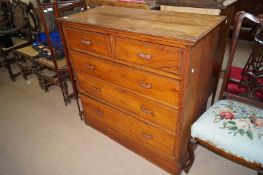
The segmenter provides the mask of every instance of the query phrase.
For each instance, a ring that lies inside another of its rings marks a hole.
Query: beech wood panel
[[[94,97],[101,99],[106,102],[124,110],[138,117],[139,118],[143,118],[171,131],[176,132],[178,114],[177,110],[153,101],[136,94],[126,89],[107,82],[86,74],[82,73],[77,73],[77,77],[81,91],[83,91]]]
[[[110,39],[109,35],[103,34],[98,33],[94,32],[80,30],[73,28],[66,28],[65,32],[67,36],[67,40],[70,41],[68,44],[70,48],[71,49],[80,50],[78,51],[86,52],[88,51],[107,56],[111,56],[111,50]]]
[[[167,72],[180,74],[181,73],[182,65],[183,49],[181,48],[169,47],[169,46],[154,44],[152,43],[135,40],[120,37],[116,37],[115,40],[116,53],[116,57],[119,59],[124,60],[142,65],[162,70]]]
[[[73,64],[74,68],[78,71],[86,73],[94,76],[106,81],[113,83],[142,94],[154,99],[157,99],[165,103],[167,103],[177,107],[179,105],[179,101],[180,81],[169,78],[164,77],[144,71],[143,71],[126,66],[109,61],[103,60],[93,56],[84,54],[79,52],[71,51],[71,57]]]
[[[81,100],[84,105],[83,107],[87,118],[88,117],[92,117],[101,122],[111,127],[139,140],[140,142],[148,144],[170,155],[173,155],[174,151],[175,144],[174,135],[165,132],[148,124],[139,121],[128,115],[118,111],[104,104],[82,95]]]

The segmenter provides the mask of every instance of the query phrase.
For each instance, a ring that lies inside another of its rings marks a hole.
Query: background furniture
[[[70,14],[78,12],[87,10],[87,6],[85,0],[80,0],[70,4],[64,5],[66,6],[59,7],[59,3],[55,0],[54,3],[54,14],[56,18],[62,17]],[[64,48],[65,56],[66,57],[68,70],[71,82],[74,95],[76,99],[78,109],[81,120],[83,119],[82,116],[82,112],[80,108],[79,99],[79,93],[76,86],[76,80],[75,76],[73,72],[71,63],[69,59],[68,53],[68,49],[66,45],[65,40],[63,36],[62,28],[61,23],[58,23],[58,29],[61,35],[62,40]]]
[[[56,31],[58,32],[58,27],[55,21],[54,15],[60,13],[54,11],[54,7],[56,6],[57,0],[52,3],[41,3],[37,0],[39,14],[43,27],[44,32],[47,37],[47,42],[50,53],[52,59],[50,60],[44,58],[40,58],[35,61],[37,65],[36,72],[40,85],[44,90],[48,91],[48,87],[54,85],[58,85],[61,89],[62,94],[66,105],[69,103],[74,96],[74,93],[69,93],[68,88],[67,82],[70,81],[69,68],[65,57],[58,59],[58,54],[54,50],[54,43],[51,42],[50,33]],[[70,11],[75,12],[69,7],[77,2],[72,1],[70,2],[63,2],[59,3],[60,8]],[[47,70],[51,71],[53,73],[47,73]],[[73,7],[76,8],[76,6]],[[58,41],[61,42],[63,41]]]
[[[9,1],[5,0],[7,1],[1,1],[0,4],[0,8],[1,6],[0,11],[0,26],[4,26],[5,24],[9,22],[10,18],[9,18],[10,16],[8,6]]]
[[[139,154],[169,172],[178,175],[188,163],[189,155],[187,147],[190,136],[190,127],[193,121],[205,110],[212,77],[212,65],[221,23],[226,19],[221,16],[202,15],[185,13],[165,12],[116,7],[105,6],[92,9],[85,12],[58,19],[62,24],[65,39],[74,71],[77,76],[77,82],[84,111],[84,122],[102,132],[116,141]]]
[[[39,58],[39,52],[35,50],[32,46],[32,44],[29,45],[15,50],[14,51],[15,59],[22,75],[23,75],[24,79],[27,79],[27,76],[30,74],[34,73],[36,68],[35,59]],[[40,33],[40,24],[37,10],[33,5],[31,2],[29,2],[26,9],[27,9],[28,22],[29,26],[28,26],[30,34],[31,34],[32,41],[36,41],[38,40],[38,36]]]
[[[171,11],[182,12],[202,14],[221,15],[226,16],[227,18],[226,23],[221,26],[219,37],[220,35],[220,37],[218,41],[216,54],[215,55],[216,58],[214,62],[211,66],[213,66],[213,86],[212,86],[210,91],[212,95],[212,104],[214,101],[218,85],[218,81],[220,76],[222,63],[223,63],[224,55],[226,49],[228,38],[230,26],[232,22],[232,19],[235,13],[234,12],[235,6],[238,2],[235,0],[228,0],[224,2],[223,1],[207,0],[160,0],[161,10],[166,11]]]
[[[4,23],[6,24],[0,28],[2,28],[0,31],[0,36],[5,36],[7,40],[11,38],[10,43],[11,41],[10,46],[6,47],[0,44],[0,56],[2,60],[2,63],[4,66],[8,71],[11,80],[15,80],[16,76],[20,75],[21,72],[15,73],[13,73],[11,66],[11,64],[15,63],[15,58],[12,54],[12,51],[15,49],[30,45],[30,44],[32,40],[31,35],[29,31],[29,26],[27,12],[27,4],[19,0],[13,0],[12,3],[8,2],[7,5],[9,12],[8,12],[10,15],[10,19],[8,23]]]
[[[234,14],[240,11],[244,11],[249,13],[255,16],[256,16],[263,13],[263,1],[261,0],[239,0],[238,3],[236,3],[234,11]],[[238,38],[246,40],[253,41],[252,32],[254,25],[254,23],[248,20],[245,20],[242,25],[242,27],[240,33],[240,37]],[[234,17],[236,16],[233,16],[232,19],[232,27],[234,24]]]
[[[115,0],[90,0],[86,1],[88,6],[91,8],[92,8],[104,5],[115,6],[120,7],[135,8],[139,9],[158,10],[160,9],[160,7],[156,0],[151,0],[141,1],[139,4],[137,0],[127,2],[120,0],[121,1]]]
[[[258,171],[258,175],[263,175],[263,151],[262,153],[263,142],[263,80],[263,15],[261,19],[243,11],[236,14],[236,23],[233,36],[230,55],[228,62],[227,69],[222,86],[220,99],[227,98],[227,100],[221,100],[214,105],[197,120],[193,125],[191,130],[194,141],[191,140],[189,149],[193,151],[195,142],[204,146],[218,154],[231,160]],[[257,23],[256,31],[254,37],[254,43],[252,51],[247,63],[243,69],[242,74],[242,79],[239,81],[233,81],[230,76],[231,68],[242,23],[245,18]],[[243,89],[240,93],[232,94],[229,91],[228,85],[233,82],[239,85],[238,88]],[[192,155],[192,162],[194,158],[194,155]]]

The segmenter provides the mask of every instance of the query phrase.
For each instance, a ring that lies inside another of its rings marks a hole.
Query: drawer
[[[116,55],[118,59],[123,60],[130,62],[157,69],[171,73],[181,74],[182,65],[183,49],[181,48],[172,47],[156,44],[141,41],[117,37],[115,39],[116,51]]]
[[[85,31],[71,28],[66,28],[65,33],[66,39],[70,49],[73,49],[78,50],[84,52],[91,52],[107,56],[111,56],[111,49],[110,40],[110,36],[105,34],[101,34],[94,32]]]
[[[85,92],[94,97],[101,99],[106,102],[130,113],[143,118],[152,122],[162,127],[170,130],[176,133],[177,119],[178,114],[177,110],[153,101],[135,94],[128,90],[99,79],[89,75],[80,72],[77,76],[80,88]]]
[[[134,91],[140,94],[145,95],[153,99],[159,100],[170,104],[175,106],[179,106],[179,87],[180,81],[168,78],[137,69],[127,66],[98,58],[96,57],[78,52],[72,51],[71,53],[71,57],[74,69],[78,71],[83,72],[101,79]]]
[[[175,136],[171,134],[167,133],[148,124],[142,122],[126,114],[112,108],[97,101],[87,97],[81,94],[81,98],[83,105],[85,117],[91,117],[115,130],[116,130],[143,143],[151,146],[169,155],[173,155],[174,151],[175,143]]]

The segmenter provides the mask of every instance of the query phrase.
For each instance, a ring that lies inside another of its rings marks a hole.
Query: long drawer
[[[73,64],[74,69],[78,71],[83,72],[101,79],[126,88],[147,96],[153,99],[156,99],[170,104],[174,106],[179,106],[179,101],[180,81],[169,78],[164,77],[144,71],[126,66],[116,63],[97,58],[96,57],[78,52],[72,51],[71,53],[71,57]]]
[[[105,124],[110,127],[138,140],[138,141],[153,147],[156,149],[161,151],[173,157],[175,145],[175,135],[170,134],[156,128],[148,124],[139,121],[132,117],[110,107],[88,97],[81,95],[81,99],[83,104],[84,112],[87,117],[91,117]]]
[[[180,74],[182,69],[182,65],[183,49],[181,48],[172,47],[146,42],[130,39],[120,37],[116,37],[115,40],[116,53],[116,57],[119,59],[138,64],[168,72]]]
[[[81,90],[85,92],[94,97],[101,99],[106,102],[124,110],[130,113],[143,118],[171,131],[176,132],[177,125],[178,111],[169,107],[155,102],[151,100],[145,98],[133,93],[130,91],[115,85],[91,76],[84,73],[77,73],[77,77]]]
[[[91,52],[107,56],[111,56],[111,51],[110,36],[106,34],[102,34],[94,32],[80,30],[68,27],[65,31],[66,39],[70,49],[73,49],[78,50],[84,52]]]

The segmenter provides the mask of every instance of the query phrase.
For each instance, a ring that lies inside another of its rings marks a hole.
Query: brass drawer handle
[[[147,89],[151,89],[152,88],[152,84],[150,83],[139,82],[139,85],[144,88]]]
[[[81,40],[81,43],[87,45],[91,45],[92,42],[89,40]]]
[[[99,93],[101,93],[101,88],[93,86],[92,85],[92,89]]]
[[[151,60],[152,56],[150,54],[146,54],[139,52],[137,55],[138,57],[146,60]]]
[[[142,132],[142,136],[147,139],[153,139],[154,138],[152,134],[147,134],[149,133]]]
[[[154,115],[153,110],[145,108],[142,104],[141,109],[141,111],[149,115]]]
[[[96,69],[95,65],[90,64],[86,64],[86,67],[91,70],[95,70]]]
[[[104,116],[104,112],[99,109],[95,109],[95,113],[100,116]]]

